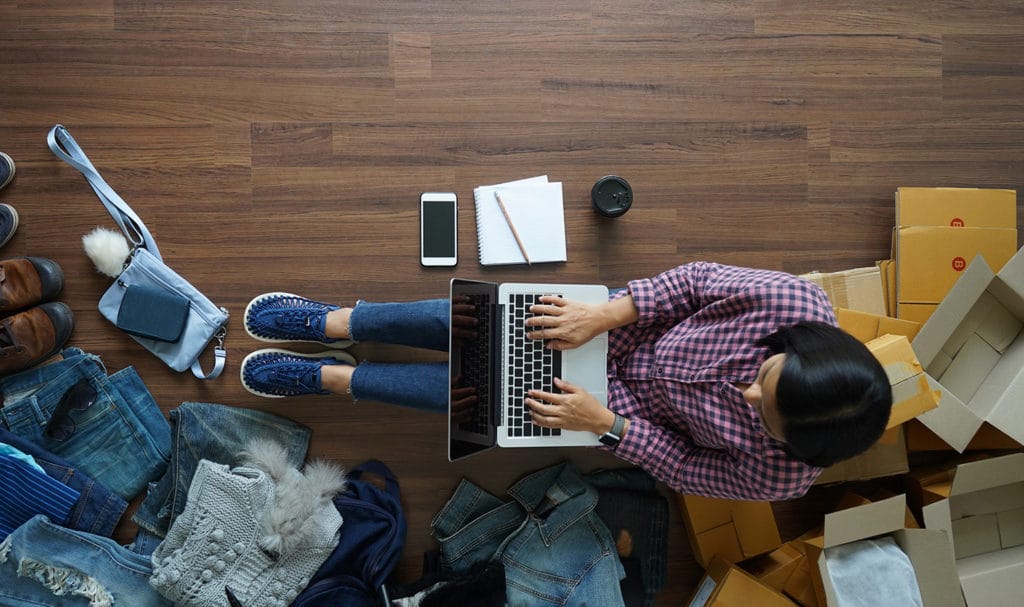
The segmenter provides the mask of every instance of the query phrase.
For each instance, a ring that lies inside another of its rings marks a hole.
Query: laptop
[[[553,392],[552,377],[559,377],[584,388],[607,407],[607,333],[600,335],[578,349],[555,351],[544,347],[543,341],[526,338],[525,319],[530,317],[529,307],[542,295],[554,295],[587,303],[600,303],[608,300],[608,287],[597,285],[499,283],[452,278],[450,282],[449,389],[449,461],[455,461],[494,447],[554,447],[599,445],[598,437],[591,432],[544,428],[531,422],[529,408],[524,402],[526,391],[533,388]],[[456,317],[466,312],[457,307],[462,303],[472,303],[477,322],[475,338],[467,339]],[[466,404],[465,393],[476,391],[476,403]]]

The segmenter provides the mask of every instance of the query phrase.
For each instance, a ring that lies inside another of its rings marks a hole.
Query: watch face
[[[621,440],[620,437],[610,433],[605,434],[600,436],[599,441],[604,445],[613,447],[618,445]]]

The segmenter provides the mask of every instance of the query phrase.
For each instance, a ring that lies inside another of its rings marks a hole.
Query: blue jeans
[[[254,438],[274,440],[288,452],[291,465],[301,468],[307,452],[311,430],[307,427],[282,417],[260,411],[208,403],[186,402],[170,412],[172,443],[170,462],[164,475],[156,482],[150,484],[148,493],[132,519],[141,527],[131,549],[141,554],[151,554],[166,535],[175,518],[184,510],[190,485],[201,459],[232,466],[239,465],[238,456]]]
[[[76,348],[69,348],[62,352],[63,360],[34,368],[0,379],[4,405],[0,412],[0,425],[14,434],[63,458],[128,501],[141,493],[148,483],[163,474],[170,454],[170,433],[167,421],[134,368],[128,367],[108,377],[99,357]],[[95,392],[96,398],[92,405],[80,411],[70,410],[69,432],[58,438],[46,437],[46,428],[60,399],[83,378]]]
[[[45,516],[36,516],[15,530],[0,546],[0,604],[10,607],[38,607],[42,605],[130,605],[140,607],[171,607],[172,603],[163,598],[148,582],[153,570],[148,558],[131,552],[111,539],[54,525]]]
[[[403,303],[374,303],[359,301],[353,309],[350,319],[350,335],[357,341],[368,341],[447,351],[449,335],[449,304],[447,298]],[[448,364],[439,362],[415,363],[375,363],[364,361],[357,366],[353,374],[350,390],[354,400],[366,399],[440,413],[448,413]]]
[[[432,531],[440,546],[442,565],[448,571],[464,573],[477,564],[495,560],[500,561],[505,569],[507,603],[516,606],[612,606],[624,604],[619,582],[625,574],[610,532],[595,512],[598,500],[597,491],[582,479],[572,464],[562,463],[530,474],[507,490],[513,501],[504,502],[463,478],[453,496],[431,522]]]

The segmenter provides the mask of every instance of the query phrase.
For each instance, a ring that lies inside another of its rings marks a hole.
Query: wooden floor
[[[455,190],[459,196],[459,277],[597,282],[618,285],[690,260],[704,259],[795,272],[861,267],[888,256],[895,188],[913,185],[982,186],[1024,190],[1024,13],[1020,0],[801,1],[787,0],[522,0],[515,2],[259,0],[63,0],[0,3],[0,149],[17,159],[17,178],[0,196],[19,210],[22,225],[2,256],[36,255],[56,259],[68,275],[63,298],[78,321],[71,343],[102,356],[110,371],[134,364],[165,411],[191,399],[259,409],[290,417],[314,428],[311,453],[351,466],[374,456],[392,465],[402,483],[411,532],[398,577],[405,582],[418,577],[422,552],[433,546],[428,523],[464,476],[500,494],[519,475],[567,458],[586,468],[620,465],[611,456],[579,450],[493,451],[458,465],[446,461],[444,418],[345,397],[266,400],[248,394],[237,379],[241,358],[261,344],[247,337],[241,321],[245,304],[257,293],[282,289],[341,304],[443,296],[451,270],[421,268],[418,262],[418,194],[425,190]],[[226,374],[207,383],[171,371],[100,318],[95,303],[108,284],[82,253],[79,237],[97,225],[114,226],[81,176],[49,154],[44,136],[56,121],[68,127],[106,178],[148,222],[168,262],[231,313]],[[564,183],[569,262],[535,267],[483,268],[476,261],[472,187],[541,174]],[[658,604],[684,603],[700,575],[672,505],[670,578]],[[624,175],[635,188],[635,207],[619,221],[600,220],[589,208],[589,187],[604,174]],[[817,521],[836,491],[828,490],[777,508],[785,536]],[[425,359],[428,354],[363,344],[355,354],[374,360]]]

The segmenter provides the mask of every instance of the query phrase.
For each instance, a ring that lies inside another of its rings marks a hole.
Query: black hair
[[[866,346],[839,328],[819,322],[806,321],[779,330],[760,339],[756,344],[767,347],[773,354],[784,353],[785,357],[775,392],[775,403],[783,424],[782,433],[787,450],[796,458],[814,466],[826,467],[864,452],[880,438],[888,422],[892,404],[892,392],[886,373],[878,361]]]

